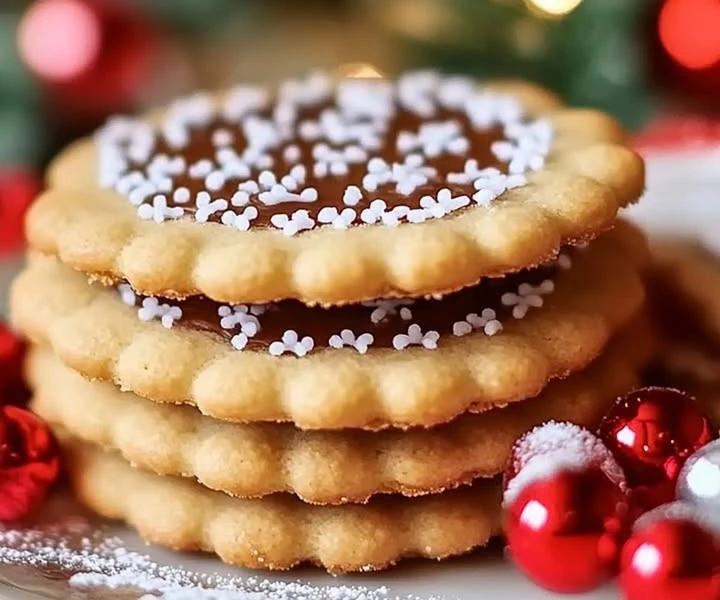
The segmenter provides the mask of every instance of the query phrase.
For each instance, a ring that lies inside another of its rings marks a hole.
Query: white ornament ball
[[[700,449],[687,460],[679,474],[676,494],[678,499],[690,502],[702,508],[709,509],[716,514],[720,514],[720,440],[715,440]]]

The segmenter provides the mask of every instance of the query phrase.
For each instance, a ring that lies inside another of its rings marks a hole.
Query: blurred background
[[[42,184],[42,172],[49,159],[67,142],[92,130],[111,113],[141,109],[188,89],[221,87],[242,80],[269,81],[320,67],[351,75],[393,73],[409,67],[433,67],[485,77],[519,76],[546,85],[574,104],[600,107],[618,116],[631,130],[642,131],[660,115],[695,115],[711,120],[720,103],[720,0],[1,0],[0,5],[0,253],[14,250],[21,244],[21,215]]]

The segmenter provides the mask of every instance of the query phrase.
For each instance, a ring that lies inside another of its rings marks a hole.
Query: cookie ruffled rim
[[[651,283],[659,294],[670,290],[685,303],[680,309],[694,309],[693,322],[703,328],[703,334],[720,339],[720,306],[717,301],[717,290],[720,286],[720,258],[701,245],[685,240],[663,240],[652,242],[652,253]]]
[[[432,352],[416,346],[400,352],[381,348],[361,356],[349,348],[311,354],[301,359],[291,356],[275,357],[259,352],[238,352],[217,337],[198,331],[165,328],[158,322],[139,322],[133,308],[123,304],[113,289],[88,285],[84,277],[50,259],[38,258],[16,280],[11,291],[11,321],[34,342],[48,345],[66,364],[91,379],[111,380],[124,389],[158,402],[195,405],[206,415],[230,421],[290,421],[304,429],[357,427],[366,428],[429,426],[445,422],[468,410],[477,412],[536,396],[550,380],[584,369],[602,350],[612,335],[637,312],[645,297],[638,271],[647,259],[644,237],[628,225],[597,240],[576,260],[576,267],[562,273],[547,303],[521,321],[510,322],[501,335],[490,337],[477,333],[453,339]]]
[[[79,500],[91,509],[108,518],[125,521],[149,542],[179,550],[213,552],[230,565],[282,571],[306,563],[323,567],[333,573],[379,570],[393,565],[403,558],[418,557],[437,559],[463,554],[483,545],[500,532],[500,486],[496,480],[481,481],[473,486],[445,493],[410,499],[396,496],[381,497],[365,505],[346,505],[339,507],[314,506],[284,494],[258,499],[237,499],[181,479],[152,475],[133,468],[119,458],[61,435],[71,484]]]
[[[262,303],[291,297],[308,304],[339,304],[379,298],[444,293],[477,283],[482,277],[497,276],[551,260],[565,244],[589,240],[612,226],[619,209],[639,198],[644,186],[643,160],[624,145],[624,132],[611,118],[593,111],[564,108],[541,88],[522,83],[496,82],[483,86],[490,90],[517,96],[532,116],[547,117],[553,125],[556,138],[544,169],[528,174],[528,185],[504,192],[489,208],[471,208],[441,219],[398,227],[366,226],[346,230],[318,229],[290,238],[271,230],[234,231],[221,225],[180,220],[160,224],[139,219],[134,208],[115,193],[96,187],[97,164],[93,142],[85,139],[66,151],[54,164],[49,177],[50,190],[31,208],[27,222],[28,239],[33,246],[104,282],[127,280],[142,294],[177,298],[200,293],[221,302]]]
[[[195,478],[204,486],[240,497],[259,497],[279,492],[291,492],[310,504],[364,503],[373,495],[392,493],[414,496],[440,492],[501,473],[514,440],[535,425],[549,419],[569,420],[588,427],[596,426],[611,401],[639,383],[639,370],[646,364],[654,348],[649,324],[643,315],[617,335],[604,354],[585,371],[549,385],[536,399],[478,415],[466,415],[432,430],[383,431],[302,432],[287,424],[226,424],[203,416],[192,408],[160,406],[119,390],[110,384],[87,382],[44,349],[32,351],[26,370],[34,392],[33,409],[45,419],[82,440],[118,452],[127,462],[157,474]]]

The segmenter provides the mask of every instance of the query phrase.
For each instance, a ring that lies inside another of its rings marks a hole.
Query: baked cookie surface
[[[205,417],[191,407],[162,406],[120,391],[112,384],[86,381],[45,350],[34,350],[28,363],[28,376],[34,391],[33,409],[49,422],[81,440],[118,452],[128,462],[161,475],[194,477],[204,486],[242,497],[257,497],[279,492],[291,492],[307,502],[325,504],[361,502],[378,493],[398,493],[409,496],[435,493],[466,484],[479,477],[493,477],[504,470],[512,444],[521,434],[547,419],[566,420],[594,428],[613,400],[639,383],[639,373],[653,350],[652,332],[643,316],[616,337],[603,354],[585,371],[549,385],[537,398],[479,415],[462,415],[451,423],[430,429],[390,430],[379,432],[348,430],[334,432],[301,431],[288,424],[229,424]]]
[[[275,91],[245,85],[221,94],[196,94],[143,119],[114,119],[92,139],[83,140],[62,154],[50,172],[48,192],[32,207],[26,224],[30,245],[102,281],[127,281],[142,294],[176,297],[202,294],[221,302],[261,303],[287,298],[323,305],[454,291],[483,279],[541,264],[555,257],[564,245],[588,240],[611,227],[620,208],[639,198],[644,183],[643,162],[624,145],[624,134],[612,119],[596,112],[564,108],[544,90],[520,83],[486,83],[424,72],[407,74],[396,81],[351,79],[335,82],[321,75],[283,84]]]
[[[720,300],[718,294],[720,287],[720,255],[711,244],[702,244],[708,238],[701,233],[696,240],[657,240],[653,242],[651,276],[649,280],[649,295],[655,315],[656,326],[663,338],[662,350],[659,354],[653,372],[653,377],[662,383],[684,389],[696,395],[714,415],[718,413],[718,391],[720,387]],[[715,220],[709,217],[705,228],[711,230]]]
[[[672,241],[654,241],[652,249],[652,282],[658,296],[658,307],[668,326],[674,326],[675,333],[681,335],[683,329],[690,337],[699,334],[716,340],[720,350],[720,300],[718,296],[720,289],[720,252],[715,253],[705,246],[696,242],[678,240]],[[720,220],[717,225],[720,231]]]
[[[304,563],[316,564],[332,572],[371,571],[387,567],[406,557],[442,558],[462,554],[485,544],[500,531],[501,490],[498,480],[481,481],[470,487],[419,498],[388,496],[376,498],[366,505],[317,506],[307,504],[285,493],[258,499],[239,499],[204,488],[188,480],[154,475],[135,469],[116,456],[65,437],[62,442],[67,470],[75,493],[81,502],[105,517],[126,521],[147,541],[179,550],[202,550],[215,553],[225,562],[242,567],[282,570]]]
[[[490,335],[484,327],[459,329],[447,322],[447,335],[430,336],[427,332],[413,340],[408,326],[405,345],[372,346],[364,354],[351,345],[317,347],[302,353],[297,347],[307,337],[301,327],[311,327],[338,309],[315,308],[315,317],[298,324],[291,345],[284,338],[276,342],[289,352],[273,353],[273,344],[237,350],[230,336],[223,336],[194,321],[175,323],[170,308],[161,312],[124,303],[124,290],[88,284],[85,277],[49,258],[36,258],[14,283],[11,294],[11,318],[35,343],[48,344],[63,362],[89,378],[115,381],[120,387],[156,401],[193,404],[209,416],[232,421],[291,421],[301,428],[322,428],[433,425],[444,422],[468,410],[477,412],[536,396],[550,380],[581,370],[600,354],[610,338],[639,310],[645,296],[639,272],[647,259],[646,243],[637,230],[623,224],[575,255],[571,268],[559,269],[551,284],[552,292],[542,297],[533,286],[517,289],[501,331]],[[241,312],[236,330],[241,329],[250,311]],[[365,307],[368,326],[376,308]],[[421,322],[412,324],[422,331],[427,331]],[[402,314],[393,317],[402,324]]]

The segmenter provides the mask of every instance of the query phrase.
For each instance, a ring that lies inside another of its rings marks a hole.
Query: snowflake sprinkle
[[[272,216],[270,220],[272,225],[281,230],[286,236],[293,236],[302,231],[311,229],[315,226],[315,222],[309,215],[309,210],[302,209],[294,212],[289,216],[285,214],[276,214]]]
[[[423,333],[419,325],[413,324],[408,327],[407,334],[399,334],[394,336],[393,341],[393,347],[397,350],[402,350],[411,345],[420,345],[427,349],[433,350],[437,348],[437,344],[440,336],[438,332],[433,330]]]
[[[155,319],[159,319],[164,328],[171,328],[175,322],[182,317],[182,311],[180,307],[171,305],[166,303],[161,303],[156,297],[146,297],[142,303],[142,307],[138,309],[138,318],[142,321],[150,321]]]
[[[244,232],[259,226],[256,210],[291,203],[314,204],[310,210],[269,209],[270,224],[290,236],[325,225],[342,229],[362,224],[390,227],[442,218],[474,203],[483,207],[508,190],[527,184],[526,173],[543,168],[554,138],[551,120],[529,118],[516,96],[488,91],[471,78],[444,75],[431,71],[416,71],[403,74],[396,82],[380,79],[346,79],[336,83],[328,75],[318,74],[281,83],[275,94],[264,87],[244,85],[233,88],[221,99],[204,92],[174,101],[156,126],[141,119],[113,118],[96,134],[99,184],[125,197],[141,219],[161,223],[186,216],[200,223],[215,221]],[[472,158],[477,133],[489,132],[493,140],[489,149],[495,160],[506,164],[507,175]],[[461,172],[442,173],[443,158],[469,155]],[[193,156],[187,149],[207,133],[208,156]],[[409,113],[418,125],[407,126]]]
[[[314,342],[313,338],[306,336],[300,339],[296,331],[292,330],[288,330],[284,332],[281,341],[275,341],[271,343],[268,349],[269,353],[274,356],[280,356],[285,353],[292,353],[299,357],[303,357],[314,348]]]
[[[523,319],[526,315],[530,308],[538,308],[543,306],[543,296],[554,292],[554,282],[551,280],[544,280],[540,285],[536,286],[526,283],[520,284],[517,293],[507,293],[503,294],[501,301],[503,305],[512,307],[512,314],[515,319]]]
[[[361,354],[365,354],[374,341],[374,336],[369,333],[364,333],[358,336],[356,336],[350,329],[345,329],[338,335],[334,335],[329,338],[328,345],[333,348],[339,349],[345,346],[349,346],[354,348]]]
[[[382,299],[363,302],[363,306],[374,308],[370,315],[370,319],[373,324],[377,324],[389,317],[399,313],[403,320],[408,320],[412,319],[412,313],[410,307],[415,303],[410,299]]]
[[[488,336],[492,336],[500,332],[503,328],[501,323],[497,318],[496,312],[493,309],[487,308],[482,311],[480,315],[473,313],[467,314],[465,320],[459,321],[453,324],[453,335],[460,337],[467,335],[476,330],[482,330]]]
[[[325,207],[318,212],[317,220],[319,223],[328,224],[337,229],[346,229],[351,226],[357,215],[356,211],[351,208],[346,208],[341,211],[334,207]]]

